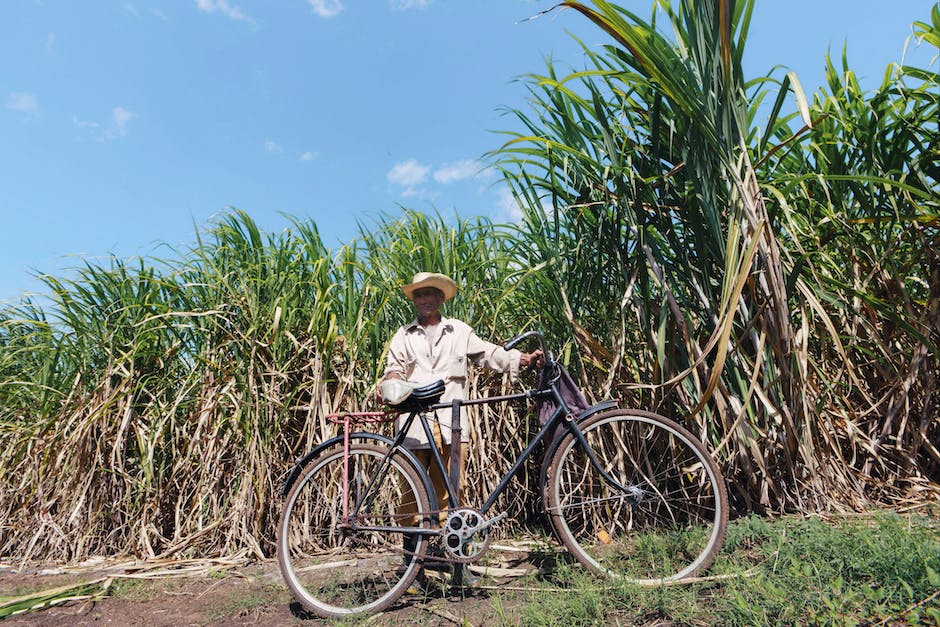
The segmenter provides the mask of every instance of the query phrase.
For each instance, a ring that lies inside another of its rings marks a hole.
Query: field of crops
[[[543,329],[591,400],[611,398],[673,417],[701,437],[723,468],[737,513],[848,510],[937,499],[940,491],[940,143],[937,69],[893,66],[877,90],[862,93],[847,62],[829,60],[828,84],[808,95],[786,75],[744,76],[741,65],[752,2],[677,2],[660,4],[657,25],[605,2],[567,3],[611,35],[609,49],[585,51],[585,71],[569,75],[550,65],[529,77],[530,109],[513,111],[528,131],[512,134],[489,156],[513,189],[522,219],[513,224],[405,211],[362,226],[359,238],[336,250],[325,247],[312,220],[298,219],[283,233],[261,233],[247,211],[233,210],[199,232],[192,247],[158,258],[90,262],[64,277],[44,276],[49,298],[0,309],[0,555],[66,561],[101,554],[177,557],[192,555],[271,555],[281,482],[294,460],[332,432],[323,415],[341,409],[370,408],[388,337],[414,314],[399,288],[418,270],[448,273],[462,288],[443,313],[470,322],[481,336],[500,342],[532,328]],[[536,423],[528,408],[521,404],[498,414],[483,409],[474,417],[470,499],[489,491]],[[498,505],[523,521],[537,511],[534,471]],[[931,46],[940,46],[940,9],[913,18],[915,33]],[[475,372],[470,386],[476,396],[509,389],[509,381]]]

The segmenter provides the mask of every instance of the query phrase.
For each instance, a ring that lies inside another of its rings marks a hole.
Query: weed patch
[[[523,625],[569,624],[573,625],[608,624],[747,625],[795,624],[834,625],[869,624],[887,620],[900,624],[940,624],[940,521],[933,515],[902,517],[892,512],[825,520],[818,517],[769,519],[753,516],[730,522],[726,543],[718,560],[703,581],[684,585],[649,587],[604,582],[588,576],[576,568],[561,567],[552,574],[553,584],[571,590],[566,594],[531,593],[522,612]]]

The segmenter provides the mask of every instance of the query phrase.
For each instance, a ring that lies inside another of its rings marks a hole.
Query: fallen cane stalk
[[[434,608],[425,604],[417,604],[413,607],[420,609],[456,624],[462,624],[465,622],[457,617],[443,610]]]
[[[32,593],[7,600],[0,605],[0,619],[22,614],[73,601],[101,598],[106,595],[113,581],[113,577],[101,577],[93,580]]]

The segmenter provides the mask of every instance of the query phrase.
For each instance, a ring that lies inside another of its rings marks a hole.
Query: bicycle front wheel
[[[395,454],[384,464],[389,448],[384,445],[352,444],[346,460],[341,446],[330,449],[311,461],[288,493],[278,528],[278,561],[287,585],[294,596],[306,609],[328,618],[340,618],[354,614],[378,612],[387,608],[401,596],[416,576],[427,539],[425,535],[407,532],[404,528],[429,527],[429,499],[417,469],[402,454]],[[344,486],[349,487],[344,507]]]
[[[593,465],[579,440],[571,432],[561,440],[548,467],[544,498],[549,517],[561,541],[580,563],[596,574],[647,583],[687,578],[709,567],[723,543],[728,517],[727,494],[723,478],[702,444],[683,427],[664,417],[642,411],[614,410],[589,419],[579,426],[603,473]]]

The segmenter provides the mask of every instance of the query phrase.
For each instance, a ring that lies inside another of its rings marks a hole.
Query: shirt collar
[[[452,321],[442,315],[439,325],[442,331],[452,332],[454,328]],[[416,317],[406,328],[407,333],[414,333],[423,328],[418,322]]]

